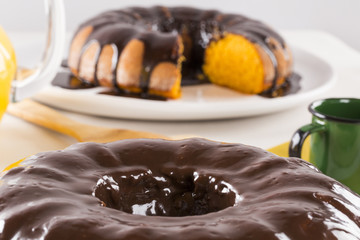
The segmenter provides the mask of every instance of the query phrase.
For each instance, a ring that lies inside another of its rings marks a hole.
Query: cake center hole
[[[132,214],[151,216],[186,216],[201,215],[222,210],[235,205],[241,200],[241,197],[232,186],[221,178],[209,175],[201,175],[194,171],[171,171],[167,174],[161,174],[161,176],[156,176],[150,170],[146,171],[135,171],[124,173],[117,173],[103,176],[98,180],[92,195],[98,198],[103,206]]]

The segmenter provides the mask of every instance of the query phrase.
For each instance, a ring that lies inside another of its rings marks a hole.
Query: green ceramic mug
[[[312,122],[298,129],[294,134],[290,143],[289,150],[290,157],[301,157],[301,152],[302,146],[306,138],[311,134],[310,145],[310,162],[325,174],[334,178],[346,185],[358,193],[360,193],[360,99],[352,98],[330,98],[316,101],[309,105],[309,110],[312,114]]]

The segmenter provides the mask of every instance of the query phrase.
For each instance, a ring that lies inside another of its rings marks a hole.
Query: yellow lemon
[[[14,49],[10,41],[2,27],[0,25],[0,119],[5,111],[9,101],[10,90],[11,86],[11,80],[14,78],[16,70],[16,59]]]

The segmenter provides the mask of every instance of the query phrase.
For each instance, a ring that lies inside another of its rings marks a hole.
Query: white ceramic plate
[[[277,98],[266,98],[258,96],[252,96],[241,94],[231,90],[210,84],[183,87],[182,99],[177,100],[161,101],[140,99],[97,94],[105,89],[99,88],[75,90],[69,90],[52,86],[46,89],[35,96],[35,99],[46,104],[63,109],[88,114],[109,117],[148,120],[198,120],[219,119],[245,117],[266,114],[288,109],[294,106],[305,102],[317,96],[326,91],[335,83],[336,75],[332,67],[325,61],[301,49],[293,48],[295,67],[295,72],[301,75],[301,90],[295,94]]]

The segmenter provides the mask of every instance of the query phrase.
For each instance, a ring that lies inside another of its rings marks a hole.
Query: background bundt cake
[[[246,94],[257,94],[267,91],[274,91],[292,75],[292,55],[287,45],[280,35],[261,22],[236,14],[225,14],[218,11],[197,9],[186,7],[177,7],[169,8],[157,6],[149,8],[134,7],[103,13],[87,21],[80,26],[73,38],[68,59],[68,64],[73,74],[84,81],[92,84],[106,86],[132,92],[153,94],[171,98],[180,98],[181,79],[189,79],[208,80],[215,84],[222,85]]]

